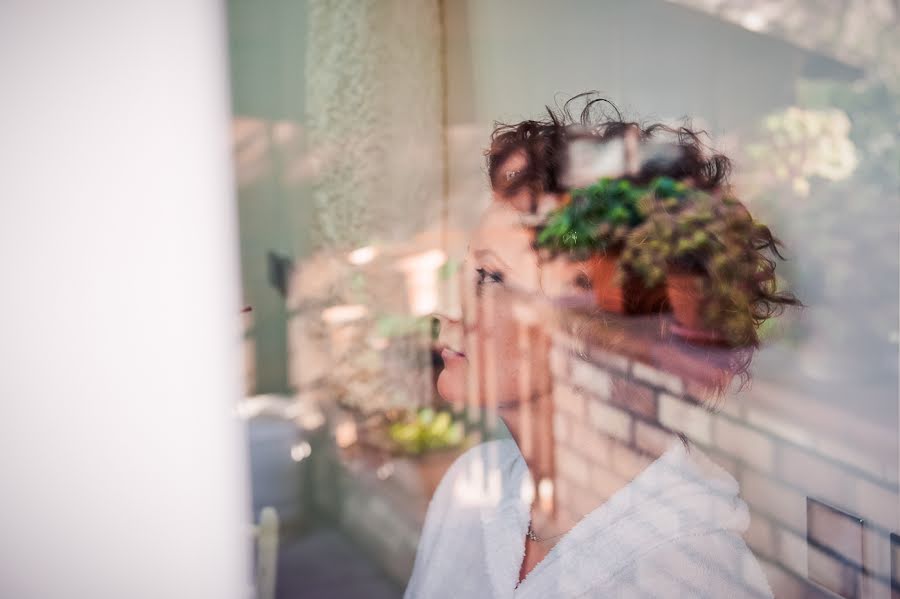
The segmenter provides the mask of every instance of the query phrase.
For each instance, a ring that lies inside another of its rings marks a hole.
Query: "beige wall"
[[[623,2],[512,0],[446,2],[450,192],[453,216],[466,225],[484,201],[485,182],[482,154],[493,121],[516,121],[541,115],[542,109],[584,91],[597,90],[620,108],[626,117],[661,120],[691,116],[695,123],[716,133],[748,125],[763,114],[794,101],[793,81],[809,55],[797,48],[660,0],[634,0]]]

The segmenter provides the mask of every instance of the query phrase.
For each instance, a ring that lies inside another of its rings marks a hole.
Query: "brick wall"
[[[812,400],[770,385],[755,383],[748,393],[728,394],[711,408],[705,392],[710,387],[695,356],[672,356],[672,347],[665,348],[665,360],[649,340],[641,346],[639,330],[628,338],[637,340],[612,351],[604,340],[596,343],[578,327],[566,326],[554,333],[550,361],[552,371],[556,506],[561,519],[575,521],[650,463],[681,433],[738,480],[742,498],[750,505],[751,523],[744,537],[761,564],[776,597],[833,597],[823,588],[845,597],[891,597],[891,551],[889,534],[898,530],[898,485],[895,455],[861,450],[852,440],[823,434],[814,424],[824,409]],[[803,400],[809,405],[808,418],[791,418],[766,407],[779,402],[791,402],[794,410]],[[832,419],[852,419],[852,415],[824,415]]]
[[[525,333],[519,341],[530,368],[522,385],[537,406],[520,444],[540,478],[552,477],[555,508],[562,520],[572,523],[604,501],[682,435],[734,476],[751,511],[751,522],[744,538],[759,560],[776,597],[889,597],[900,596],[897,572],[900,550],[891,548],[890,534],[900,530],[896,422],[877,430],[853,417],[852,409],[838,410],[792,390],[756,380],[749,390],[710,403],[708,396],[722,381],[716,374],[721,358],[714,351],[659,342],[659,319],[580,316],[576,310],[549,318],[529,301],[516,297],[529,307],[515,310]],[[408,511],[401,498],[382,503],[374,498],[387,492],[384,483],[363,471],[339,477],[343,482],[333,495],[318,498],[317,504],[338,509],[335,517],[364,537],[374,539],[358,516],[374,521],[397,510],[382,510],[383,505],[396,505],[401,513]],[[315,345],[295,317],[291,337],[295,378],[299,390],[312,386],[327,373],[328,344]],[[388,567],[401,581],[414,555],[415,523],[401,526],[392,520],[379,530],[402,529],[407,541],[397,547]],[[337,459],[321,472],[344,471]],[[536,357],[544,356],[544,368],[533,369]],[[334,496],[347,496],[348,502],[335,502]],[[324,475],[318,488],[326,488]]]

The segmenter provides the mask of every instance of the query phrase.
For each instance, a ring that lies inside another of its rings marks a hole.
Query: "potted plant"
[[[394,446],[394,453],[412,458],[417,465],[424,493],[430,497],[434,493],[444,473],[466,443],[463,421],[455,420],[451,412],[446,410],[436,411],[430,408],[425,408],[408,414],[388,426],[388,435]]]
[[[645,221],[654,201],[664,201],[679,203],[686,192],[685,185],[665,177],[660,177],[647,186],[639,186],[626,179],[602,179],[590,186],[573,190],[568,201],[550,214],[536,236],[536,247],[552,256],[563,254],[570,260],[586,262],[596,303],[605,310],[626,314],[650,313],[664,309],[666,301],[664,287],[660,284],[647,286],[641,278],[620,268],[620,257],[631,232]]]
[[[757,223],[739,200],[691,190],[677,206],[665,201],[654,201],[643,224],[633,230],[622,255],[623,268],[641,279],[648,287],[666,282],[667,293],[676,323],[672,332],[688,340],[736,346],[751,345],[757,343],[756,328],[758,324],[753,307],[761,282],[764,286],[772,276],[771,263],[760,251],[766,247],[774,248],[774,240],[765,225]]]
[[[558,207],[539,220],[535,228],[535,238],[534,245],[542,262],[541,267],[541,286],[545,294],[558,300],[566,301],[581,297],[592,303],[593,273],[593,265],[591,258],[596,241],[592,224],[588,220],[588,204],[580,198],[573,199],[571,194],[567,194],[562,197]]]

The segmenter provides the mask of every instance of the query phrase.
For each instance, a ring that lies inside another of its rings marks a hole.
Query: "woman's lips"
[[[441,352],[441,356],[445,361],[465,358],[465,354],[461,352],[452,349],[448,347],[444,347]]]

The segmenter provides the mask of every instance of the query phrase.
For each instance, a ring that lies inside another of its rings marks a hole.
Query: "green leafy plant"
[[[671,207],[677,206],[687,194],[688,189],[685,184],[666,177],[659,177],[646,186],[637,185],[626,179],[613,179],[605,178],[590,186],[571,190],[567,202],[549,214],[544,224],[537,229],[536,246],[553,254],[564,253],[570,254],[573,259],[584,259],[595,252],[616,252],[622,249],[631,231],[645,221],[651,209],[658,203]]]
[[[391,424],[388,431],[390,438],[402,452],[411,455],[421,455],[429,451],[458,447],[462,444],[464,437],[463,423],[459,421],[454,421],[452,414],[448,411],[436,411],[429,408],[419,410],[407,419]]]

